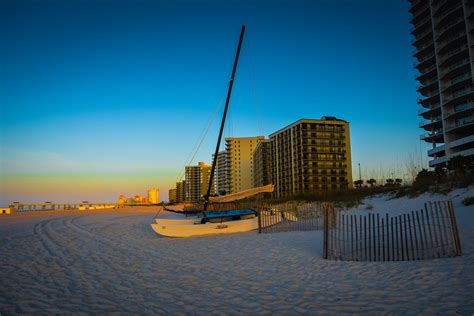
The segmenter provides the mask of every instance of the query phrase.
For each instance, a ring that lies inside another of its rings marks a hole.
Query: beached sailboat
[[[212,167],[207,192],[205,196],[204,208],[192,217],[171,219],[167,218],[157,218],[155,223],[151,225],[152,229],[158,234],[169,237],[187,237],[201,235],[208,235],[243,232],[258,229],[258,215],[256,211],[252,209],[246,209],[212,212],[207,211],[209,202],[220,203],[233,201],[251,196],[260,193],[273,191],[273,185],[269,185],[240,192],[220,197],[210,197],[217,159],[213,159]],[[230,100],[234,80],[245,30],[245,25],[243,25],[241,31],[229,86],[214,157],[218,156],[221,141]],[[279,216],[270,214],[269,216]]]

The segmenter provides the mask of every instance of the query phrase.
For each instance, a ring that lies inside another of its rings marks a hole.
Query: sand
[[[32,313],[36,314],[67,313],[102,314],[106,313],[177,314],[275,314],[380,313],[413,314],[451,313],[472,314],[474,310],[474,234],[473,207],[461,207],[458,196],[455,203],[460,221],[461,238],[464,257],[411,262],[336,262],[322,259],[322,232],[296,232],[265,234],[250,233],[182,239],[163,238],[153,232],[150,226],[156,213],[157,208],[128,208],[117,211],[89,211],[39,212],[0,216],[0,314]]]

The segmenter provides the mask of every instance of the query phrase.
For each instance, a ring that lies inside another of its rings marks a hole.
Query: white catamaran
[[[151,224],[152,229],[158,234],[169,237],[186,237],[202,235],[208,235],[243,232],[258,229],[258,215],[256,211],[252,209],[245,209],[211,212],[207,211],[208,202],[220,203],[229,202],[245,198],[259,193],[268,192],[273,192],[274,188],[272,184],[257,188],[255,188],[220,197],[210,197],[217,159],[213,159],[212,167],[207,192],[205,196],[204,207],[202,211],[181,212],[182,218],[155,218],[156,223]],[[217,157],[219,150],[228,109],[235,75],[245,30],[245,25],[243,25],[241,31],[229,86],[219,134],[214,156]],[[281,217],[281,214],[274,214],[270,212],[265,212],[265,216],[277,217]],[[194,214],[196,216],[188,217],[183,217],[190,214]]]

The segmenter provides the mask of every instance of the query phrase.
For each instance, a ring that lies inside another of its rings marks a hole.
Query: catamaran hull
[[[256,216],[255,218],[242,220],[230,221],[219,223],[192,224],[179,225],[167,224],[169,225],[151,224],[154,231],[162,236],[171,237],[178,237],[182,238],[187,237],[205,235],[212,235],[245,232],[258,229],[258,219]]]
[[[168,219],[156,218],[155,220],[156,224],[161,225],[159,226],[176,225],[192,225],[200,223],[201,219],[202,218],[194,217],[193,218],[179,219]]]

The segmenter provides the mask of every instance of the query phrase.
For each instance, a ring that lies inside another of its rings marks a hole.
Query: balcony
[[[445,156],[437,158],[436,158],[430,161],[429,162],[429,166],[431,167],[435,167],[437,165],[443,164],[447,162],[447,157]]]
[[[466,132],[468,131],[473,132],[474,130],[474,116],[470,115],[470,116],[463,117],[456,120],[455,126],[445,128],[447,133],[456,132]]]
[[[443,130],[441,128],[440,130],[434,131],[430,133],[427,133],[420,135],[420,140],[422,140],[428,142],[436,142],[434,143],[444,142]]]
[[[436,103],[421,109],[418,111],[418,115],[428,119],[433,116],[436,116],[437,114],[441,114],[441,109],[439,101],[438,103]]]
[[[448,75],[455,76],[456,74],[460,74],[468,70],[469,70],[470,64],[470,60],[468,59],[464,59],[448,67],[442,71],[441,70],[439,76],[441,79],[445,79]]]
[[[452,157],[453,156],[474,156],[474,148],[470,148],[462,151],[460,151],[453,153]]]
[[[416,21],[418,18],[418,16],[411,19],[410,23],[414,25],[414,26],[411,32],[414,33],[419,29],[424,26],[427,22],[431,21],[431,16],[429,15],[421,19],[419,20],[421,21]]]
[[[462,74],[455,77],[445,84],[446,86],[442,91],[443,94],[450,93],[453,91],[456,91],[469,85],[472,81],[472,79],[469,72],[469,74]]]
[[[415,79],[421,82],[421,81],[434,77],[433,80],[438,79],[435,77],[437,69],[436,65],[432,65],[432,66],[422,69],[421,70],[419,74],[415,75]]]
[[[473,88],[469,88],[460,92],[454,93],[453,92],[453,96],[449,98],[444,98],[444,105],[450,105],[456,102],[457,101],[462,101],[463,99],[467,99],[467,96],[472,96],[473,93],[474,95],[474,90]]]
[[[410,7],[409,12],[413,14],[414,15],[419,15],[417,14],[423,11],[421,10],[425,10],[429,3],[428,2],[420,1],[413,1],[411,8]]]
[[[449,144],[449,148],[452,148],[463,147],[469,144],[473,144],[474,146],[474,135],[468,135],[470,136],[463,137],[456,140],[450,142]]]
[[[443,152],[445,152],[445,145],[441,145],[441,146],[436,147],[429,150],[428,151],[428,156],[433,157],[433,156]]]
[[[441,67],[444,63],[451,61],[455,61],[459,59],[459,55],[463,53],[464,52],[468,53],[468,47],[466,44],[462,44],[456,48],[449,51],[443,54],[441,58],[439,58],[439,63]]]
[[[437,79],[426,82],[425,84],[419,85],[418,85],[416,89],[417,91],[418,92],[424,95],[426,95],[426,93],[434,88],[438,88],[437,83],[438,85],[438,81]]]
[[[449,22],[444,26],[438,29],[438,35],[436,38],[437,41],[441,39],[445,34],[449,34],[448,30],[449,31],[456,27],[464,26],[464,17],[460,17],[456,18],[452,21]]]
[[[462,10],[462,2],[458,2],[451,10],[446,11],[442,14],[437,17],[437,22],[435,27],[437,30],[440,26],[443,27],[448,23],[449,19],[452,19],[452,16],[460,10]]]
[[[438,43],[437,48],[438,52],[441,53],[448,48],[452,47],[462,43],[459,43],[465,41],[467,42],[466,37],[466,33],[465,31],[461,31],[442,41]]]
[[[461,117],[470,113],[474,113],[474,102],[469,102],[471,103],[467,103],[454,106],[453,110],[447,111],[444,114],[445,119],[449,119],[454,118]]]
[[[309,139],[307,138],[318,139],[326,139],[341,140],[345,139],[345,136],[343,135],[337,135],[339,134],[333,135],[323,135],[317,134],[314,136],[306,134],[307,135],[303,134],[303,138]]]
[[[418,98],[416,102],[424,106],[433,103],[433,101],[435,101],[439,100],[439,93],[437,90],[433,91],[432,91],[426,95],[426,98]]]
[[[425,31],[417,35],[416,35],[415,39],[412,40],[411,44],[416,47],[420,49],[418,46],[419,45],[431,39],[432,41],[433,37],[432,36],[428,36],[428,35],[432,35],[432,29],[430,28]]]
[[[429,64],[434,64],[435,62],[435,57],[434,53],[431,53],[427,55],[419,58],[418,57],[418,61],[416,61],[413,63],[414,67],[418,69],[418,70],[432,66],[432,65]]]
[[[419,123],[419,127],[424,129],[428,131],[434,128],[438,128],[442,127],[442,121],[440,117],[429,121],[423,121]]]
[[[418,57],[418,56],[422,55],[428,51],[430,51],[426,49],[429,48],[432,50],[434,50],[433,40],[431,40],[427,42],[423,44],[422,44],[413,51],[413,55],[414,57]]]

